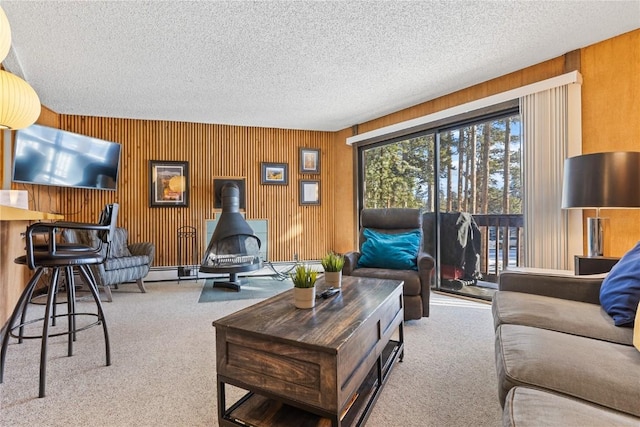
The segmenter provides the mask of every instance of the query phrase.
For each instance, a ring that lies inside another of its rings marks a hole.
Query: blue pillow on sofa
[[[361,255],[358,261],[357,268],[366,267],[396,269],[408,269],[417,270],[417,256],[420,245],[421,234],[419,229],[413,230],[408,232],[393,234],[388,234],[382,233],[369,229],[365,229],[362,234],[366,239],[361,248]]]
[[[640,242],[638,242],[635,247],[629,251],[616,263],[602,283],[600,291],[600,301],[603,308],[614,320],[615,326],[633,326],[640,297]]]

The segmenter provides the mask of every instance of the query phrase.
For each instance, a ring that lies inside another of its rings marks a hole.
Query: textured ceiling
[[[42,103],[58,113],[313,130],[339,130],[523,68],[640,27],[640,0],[628,1],[426,1],[394,2],[228,1],[170,2],[114,1],[0,1],[12,27],[13,48],[3,65],[10,71],[25,78],[39,94]]]

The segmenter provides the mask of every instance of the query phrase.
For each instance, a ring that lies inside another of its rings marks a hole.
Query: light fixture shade
[[[28,127],[38,119],[41,111],[41,106],[39,98],[34,89],[24,80],[6,71],[0,70],[0,128],[16,130]]]
[[[640,208],[640,152],[606,152],[582,155],[565,159],[563,185],[562,208]]]
[[[10,49],[11,43],[11,32],[9,23],[5,13],[0,6],[0,62],[4,61]]]

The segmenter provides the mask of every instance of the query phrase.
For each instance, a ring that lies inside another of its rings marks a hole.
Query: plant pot
[[[293,291],[294,299],[294,303],[297,308],[304,309],[309,309],[315,307],[315,296],[316,298],[315,290],[315,286],[310,288],[300,288],[294,287]]]
[[[342,278],[342,271],[339,271],[335,272],[325,272],[324,274],[325,284],[331,287],[338,288],[342,287],[341,286]]]

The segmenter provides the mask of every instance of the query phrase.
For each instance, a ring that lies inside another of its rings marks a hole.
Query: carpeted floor
[[[268,277],[249,277],[241,279],[241,289],[239,293],[231,289],[220,287],[214,287],[212,283],[216,280],[225,280],[223,279],[206,279],[198,302],[203,303],[225,301],[249,299],[260,299],[267,298],[292,288],[294,286],[289,278],[281,281]]]
[[[50,338],[47,374],[47,397],[37,399],[40,340],[29,340],[20,345],[13,340],[9,346],[4,381],[0,386],[0,426],[127,427],[189,427],[217,425],[216,357],[214,320],[256,303],[261,299],[223,301],[204,304],[198,303],[205,280],[193,281],[147,283],[147,294],[139,293],[135,284],[123,285],[113,292],[113,302],[104,304],[111,341],[112,365],[106,366],[101,327],[92,328],[78,333],[73,357],[66,357],[66,337]],[[501,410],[498,402],[494,355],[494,334],[490,305],[432,293],[430,317],[405,323],[405,360],[394,367],[367,423],[370,427],[467,427],[495,427],[501,424]],[[231,390],[226,394],[229,401],[239,398],[243,393]],[[42,313],[42,307],[34,306],[29,311],[32,316]],[[81,301],[82,308],[91,309],[93,304]]]

